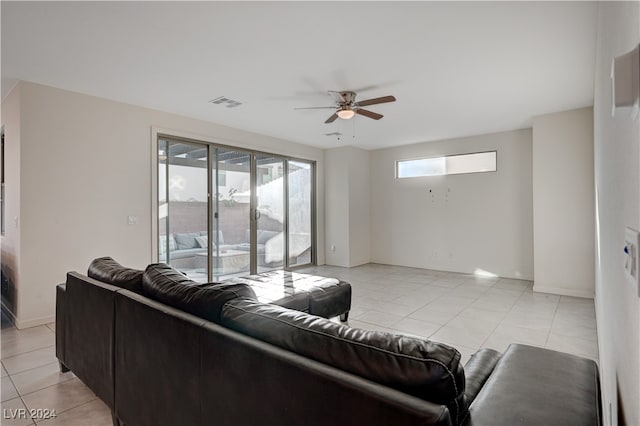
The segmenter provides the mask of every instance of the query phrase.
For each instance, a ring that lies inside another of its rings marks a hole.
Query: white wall
[[[596,309],[605,425],[614,424],[640,425],[640,300],[636,289],[623,277],[624,228],[628,226],[638,230],[640,225],[640,118],[632,119],[630,108],[617,109],[615,117],[611,117],[611,83],[609,78],[612,59],[629,51],[640,43],[640,2],[600,2],[599,7],[594,106],[595,176],[596,194]],[[623,406],[617,406],[618,397]]]
[[[349,175],[349,225],[350,247],[350,256],[349,260],[350,266],[356,266],[370,262],[370,152],[355,148],[348,149]]]
[[[533,222],[535,291],[581,297],[593,298],[595,281],[594,252],[595,244],[593,130],[593,109],[589,107],[535,117],[533,123]]]
[[[109,255],[127,266],[142,268],[152,260],[152,200],[151,153],[152,127],[175,130],[179,134],[201,135],[208,140],[215,139],[226,144],[293,156],[317,161],[317,177],[318,229],[323,230],[323,152],[318,149],[188,118],[25,82],[19,84],[21,107],[21,236],[19,301],[16,326],[24,327],[52,321],[54,316],[55,284],[65,281],[65,272],[75,270],[85,272],[92,258]],[[318,235],[318,262],[323,264],[324,240],[322,230]],[[139,216],[139,226],[127,225],[127,215]]]
[[[330,265],[351,267],[370,262],[370,219],[369,208],[370,204],[369,195],[369,152],[358,148],[350,147],[341,147],[325,151],[325,192],[326,208],[325,217],[326,263]],[[335,245],[335,252],[331,249]]]
[[[531,129],[506,132],[371,151],[371,261],[380,263],[470,273],[485,271],[499,276],[533,280]],[[395,161],[445,155],[477,152],[497,150],[498,172],[403,179],[395,179]]]
[[[348,163],[342,147],[325,151],[324,159],[325,163],[325,233],[326,250],[325,257],[327,265],[349,267],[349,199],[348,180],[349,176]]]

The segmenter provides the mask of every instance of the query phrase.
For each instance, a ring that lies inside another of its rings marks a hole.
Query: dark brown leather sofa
[[[491,350],[481,350],[462,368],[458,350],[438,343],[384,333],[356,329],[309,314],[257,301],[250,287],[240,283],[196,285],[181,281],[184,277],[164,265],[150,265],[145,273],[112,266],[89,273],[100,280],[69,272],[66,283],[57,287],[57,355],[63,368],[69,368],[112,409],[114,424],[130,426],[157,425],[323,425],[327,424],[410,425],[601,425],[597,365],[592,361],[562,353],[521,345],[512,345],[504,355]]]

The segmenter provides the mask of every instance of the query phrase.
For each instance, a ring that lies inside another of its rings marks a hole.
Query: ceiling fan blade
[[[355,109],[356,113],[367,117],[373,119],[377,120],[382,119],[383,115],[367,110],[363,109]]]
[[[331,123],[337,119],[338,117],[338,116],[335,112],[333,115],[328,118],[325,122],[325,124]]]
[[[309,109],[336,109],[336,106],[324,106],[322,107],[298,107],[294,108],[294,110]]]
[[[375,98],[357,102],[354,106],[365,106],[384,103],[393,102],[397,99],[393,96],[385,96],[383,97]]]

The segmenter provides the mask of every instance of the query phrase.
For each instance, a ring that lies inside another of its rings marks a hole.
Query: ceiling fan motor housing
[[[356,93],[351,91],[343,91],[345,92],[340,92],[340,96],[341,98],[340,103],[343,107],[346,106],[352,106],[355,101],[356,95]]]

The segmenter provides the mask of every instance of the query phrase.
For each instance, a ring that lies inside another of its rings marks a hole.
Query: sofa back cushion
[[[123,266],[110,257],[101,257],[93,260],[89,266],[87,275],[92,278],[103,282],[141,294],[142,292],[142,279],[143,271],[129,268]]]
[[[194,232],[192,233],[175,233],[174,236],[176,243],[176,248],[179,250],[194,248],[198,248],[199,245],[196,239],[197,237],[201,236],[199,232]]]
[[[144,272],[142,282],[143,294],[150,298],[216,323],[220,323],[220,312],[226,302],[239,297],[256,299],[254,291],[247,284],[239,284],[211,283],[201,284],[194,282],[181,273],[167,265],[161,263],[149,265]]]
[[[173,235],[174,234],[169,234],[168,237],[165,235],[160,236],[159,241],[158,249],[161,256],[165,255],[167,251],[171,252],[177,250],[177,244]]]
[[[423,399],[445,405],[449,408],[453,424],[459,424],[466,415],[468,409],[464,395],[465,387],[464,371],[460,363],[460,354],[456,349],[434,342],[381,332],[356,329],[322,318],[276,306],[245,299],[236,299],[226,304],[222,309],[221,324],[242,333],[343,370]]]
[[[207,238],[208,234],[207,231],[198,231],[200,232],[177,233],[171,236],[175,241],[175,246],[172,250],[182,250],[196,248],[207,248]],[[224,239],[223,235],[222,230],[218,230],[218,239],[214,241],[214,248],[216,244],[224,244]]]

